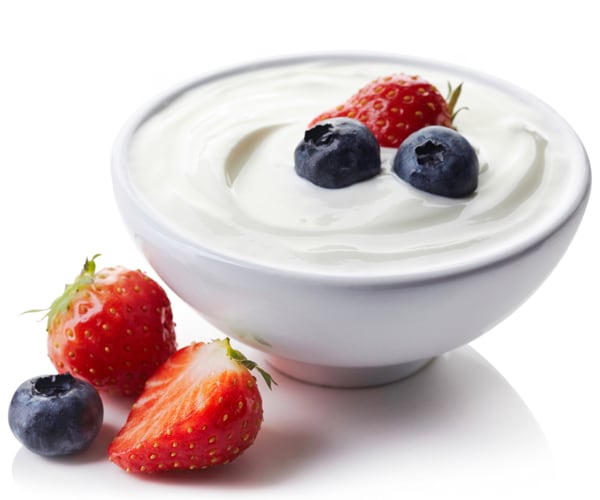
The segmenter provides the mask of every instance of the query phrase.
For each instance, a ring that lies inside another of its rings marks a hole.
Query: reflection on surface
[[[445,498],[477,496],[488,499],[504,493],[536,488],[551,474],[550,454],[542,432],[525,404],[497,371],[470,347],[464,347],[441,357],[415,376],[394,384],[370,389],[340,390],[307,385],[278,374],[279,385],[271,392],[264,389],[265,423],[255,445],[230,466],[193,474],[176,474],[143,479],[124,473],[102,457],[111,437],[125,419],[127,408],[107,404],[106,430],[84,458],[53,461],[37,457],[22,448],[14,458],[13,469],[14,482],[26,491],[42,490],[49,484],[61,484],[73,493],[89,489],[90,480],[97,486],[97,495],[118,494],[129,488],[157,498],[176,488],[180,499],[195,496],[204,488],[220,491],[221,498],[236,494],[243,488],[245,497],[278,498],[284,493],[289,498],[321,494],[330,498],[342,497],[349,493],[374,495],[395,492],[410,493],[411,498],[423,498],[443,493]]]

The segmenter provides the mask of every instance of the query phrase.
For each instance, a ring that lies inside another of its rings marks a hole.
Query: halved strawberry
[[[375,79],[366,85],[344,103],[329,111],[320,114],[309,123],[308,128],[323,120],[335,117],[346,117],[356,119],[365,124],[375,136],[382,147],[397,148],[409,134],[426,126],[437,125],[452,127],[454,108],[460,94],[461,86],[449,92],[448,101],[443,97],[435,86],[419,76],[411,76],[404,74],[395,74]]]
[[[248,360],[238,351],[233,349],[228,339],[203,343],[194,343],[174,353],[155,373],[148,381],[142,394],[132,407],[126,423],[111,443],[109,449],[109,459],[128,472],[140,472],[149,473],[179,469],[195,470],[231,462],[253,443],[260,429],[263,419],[262,401],[255,378],[249,370],[256,367],[255,363]],[[259,369],[269,387],[273,381],[267,373]]]
[[[140,270],[131,270],[121,267],[111,267],[96,271],[95,257],[85,261],[83,269],[72,284],[66,286],[62,295],[53,302],[47,315],[47,345],[49,357],[59,373],[70,373],[91,383],[100,390],[128,396],[138,396],[146,380],[177,348],[170,300],[161,286]]]

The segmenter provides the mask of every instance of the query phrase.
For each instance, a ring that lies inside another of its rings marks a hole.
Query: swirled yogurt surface
[[[546,114],[523,98],[465,74],[454,74],[431,67],[408,66],[386,62],[333,60],[329,61],[306,61],[254,68],[204,81],[169,100],[140,125],[132,138],[129,161],[132,184],[161,220],[182,236],[209,250],[229,256],[280,268],[338,274],[354,273],[377,274],[411,273],[466,264],[525,240],[533,229],[549,224],[558,212],[562,195],[571,181],[567,144]],[[320,112],[339,104],[370,80],[396,72],[419,74],[444,91],[449,83],[464,83],[460,106],[467,108],[458,114],[454,125],[476,148],[480,161],[479,187],[473,195],[464,199],[449,199],[416,190],[393,174],[390,165],[395,150],[382,150],[383,172],[373,179],[341,189],[323,189],[295,174],[293,154],[309,121]]]

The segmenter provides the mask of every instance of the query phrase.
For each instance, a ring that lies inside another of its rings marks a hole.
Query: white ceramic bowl
[[[410,58],[380,55],[337,54],[297,57],[254,63],[205,77],[161,97],[134,116],[117,139],[113,152],[112,171],[116,200],[125,223],[150,264],[173,291],[226,334],[266,353],[268,360],[275,368],[300,380],[331,386],[367,386],[390,382],[414,373],[438,355],[468,343],[491,328],[521,305],[546,278],[565,252],[575,233],[585,209],[591,182],[590,167],[584,148],[568,124],[550,108],[536,98],[505,82],[468,70]],[[458,73],[519,97],[546,115],[567,139],[570,174],[574,180],[562,198],[560,209],[549,223],[532,229],[525,237],[482,258],[416,273],[391,273],[382,276],[357,273],[330,274],[292,269],[246,260],[182,235],[156,213],[136,188],[129,173],[129,150],[137,129],[150,117],[188,90],[233,74],[309,60],[329,59],[350,61],[377,60],[395,63]]]

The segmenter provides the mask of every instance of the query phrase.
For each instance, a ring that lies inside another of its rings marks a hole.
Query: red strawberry
[[[95,257],[86,261],[82,271],[72,284],[66,286],[63,295],[54,301],[48,312],[47,337],[48,356],[60,373],[68,372],[91,383],[99,389],[128,396],[134,396],[140,394],[146,380],[176,349],[176,341],[170,301],[162,287],[139,270],[128,270],[122,267],[113,267],[95,272]]]
[[[336,117],[345,117],[357,119],[365,124],[375,136],[382,147],[397,148],[409,134],[428,125],[440,125],[452,128],[454,108],[460,93],[460,85],[451,93],[447,102],[434,85],[417,76],[409,76],[405,74],[395,74],[374,80],[361,89],[346,102],[327,112],[321,114],[311,121],[308,128],[325,119]]]
[[[126,423],[109,446],[109,459],[128,472],[141,472],[150,473],[175,469],[194,470],[231,462],[253,443],[262,424],[263,416],[262,400],[254,377],[249,370],[257,366],[231,347],[229,339],[204,343],[194,343],[176,352],[163,364],[147,382],[144,391],[132,407]],[[267,373],[259,369],[269,387],[273,381]]]

